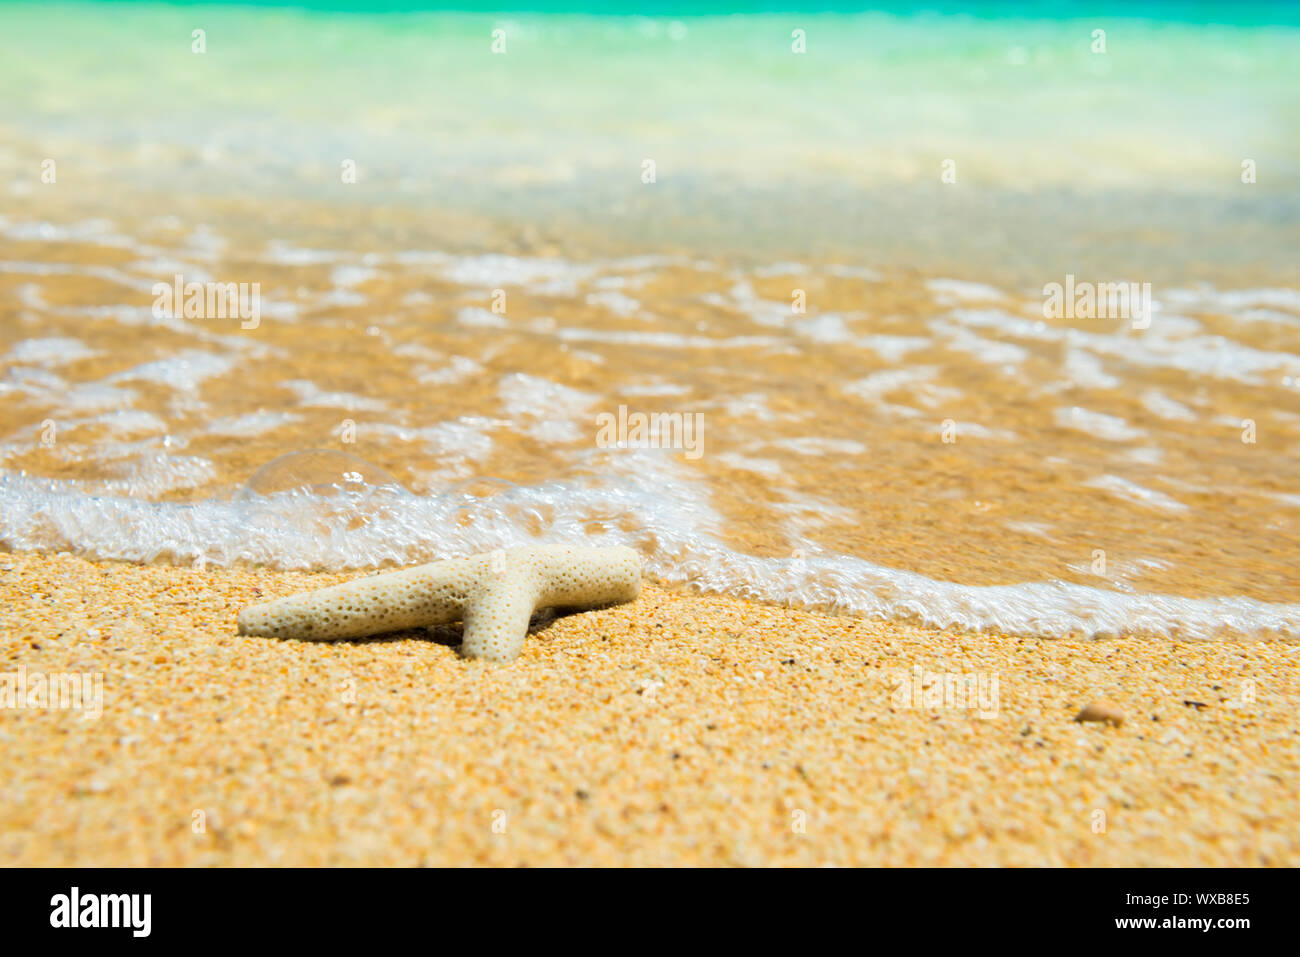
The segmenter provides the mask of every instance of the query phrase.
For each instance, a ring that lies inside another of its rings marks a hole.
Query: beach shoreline
[[[1300,575],[1300,142],[1294,69],[1300,19],[1279,7],[1159,4],[1111,18],[1051,4],[804,13],[673,4],[654,17],[623,3],[513,13],[356,9],[305,0],[294,5],[1,4],[0,277],[0,736],[9,759],[0,806],[0,863],[39,866],[1293,866],[1300,862]],[[543,618],[510,665],[462,659],[458,625],[358,641],[310,643],[238,635],[239,610],[369,573],[541,544],[631,548],[647,584],[635,603]]]
[[[6,865],[150,866],[331,865],[719,865],[1294,866],[1300,858],[1293,789],[1300,760],[1293,706],[1300,692],[1300,645],[1284,641],[1050,640],[952,632],[688,594],[649,582],[633,604],[555,618],[531,634],[518,661],[504,667],[464,660],[455,651],[458,627],[368,641],[311,643],[239,637],[233,619],[242,606],[356,576],[90,561],[67,555],[4,553],[2,627],[6,674],[102,676],[102,715],[42,706],[0,709],[9,766],[0,853]],[[1072,721],[1081,706],[1112,698],[1126,715],[1119,727]],[[927,699],[955,677],[971,679],[970,694]]]

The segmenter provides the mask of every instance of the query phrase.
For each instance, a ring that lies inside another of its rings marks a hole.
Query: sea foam
[[[483,496],[464,486],[418,496],[396,486],[345,488],[330,496],[296,489],[187,503],[143,501],[130,496],[90,494],[70,482],[0,474],[0,541],[12,549],[71,552],[95,559],[197,563],[215,566],[251,563],[282,569],[358,570],[400,566],[516,546],[550,543],[632,546],[642,553],[647,573],[662,582],[698,591],[873,618],[907,620],[939,627],[996,631],[1045,637],[1137,634],[1196,639],[1235,636],[1300,636],[1300,605],[1267,603],[1244,597],[1201,598],[1129,593],[1058,581],[982,586],[944,581],[807,545],[788,557],[763,557],[737,551],[722,542],[721,522],[701,484],[683,476],[653,450],[640,451],[615,472],[525,486],[501,482],[495,495]]]

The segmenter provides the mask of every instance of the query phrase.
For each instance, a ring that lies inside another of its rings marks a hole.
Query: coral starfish
[[[633,600],[640,591],[640,555],[626,547],[601,548],[556,545],[511,549],[459,559],[453,559],[368,577],[242,609],[237,620],[240,635],[321,640],[354,638],[417,627],[426,627],[464,620],[463,655],[501,662],[514,660],[521,651],[533,612],[546,607],[589,607]]]

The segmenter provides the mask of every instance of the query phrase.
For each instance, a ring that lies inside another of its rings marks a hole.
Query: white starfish
[[[373,576],[245,608],[238,615],[239,634],[266,637],[329,640],[361,637],[416,627],[426,627],[464,620],[462,653],[468,657],[510,662],[521,652],[533,611],[548,607],[589,607],[635,600],[640,591],[640,556],[626,547],[602,548],[555,545],[511,549],[459,559],[447,560]]]

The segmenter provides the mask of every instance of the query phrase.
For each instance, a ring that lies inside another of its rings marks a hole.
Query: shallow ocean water
[[[1292,26],[1104,19],[1110,51],[1092,54],[1088,20],[859,15],[639,18],[403,14],[397,18],[286,10],[90,5],[50,27],[31,7],[0,7],[0,26],[18,54],[0,66],[0,92],[16,105],[0,125],[0,541],[12,549],[67,550],[102,558],[329,568],[385,567],[543,539],[633,544],[659,579],[700,589],[840,611],[1038,634],[1300,634],[1300,283],[1295,279],[1299,158]],[[1049,284],[1132,283],[1133,299],[1063,315],[1044,312]],[[185,283],[256,284],[256,315],[184,309]],[[299,458],[255,478],[277,456],[315,448],[355,455],[350,469]],[[202,22],[208,52],[191,53],[191,27]],[[808,54],[791,53],[791,29],[807,30]],[[494,28],[506,30],[507,53],[490,52]],[[1258,182],[1241,182],[1244,157],[1257,162]],[[179,281],[182,305],[158,303]]]

